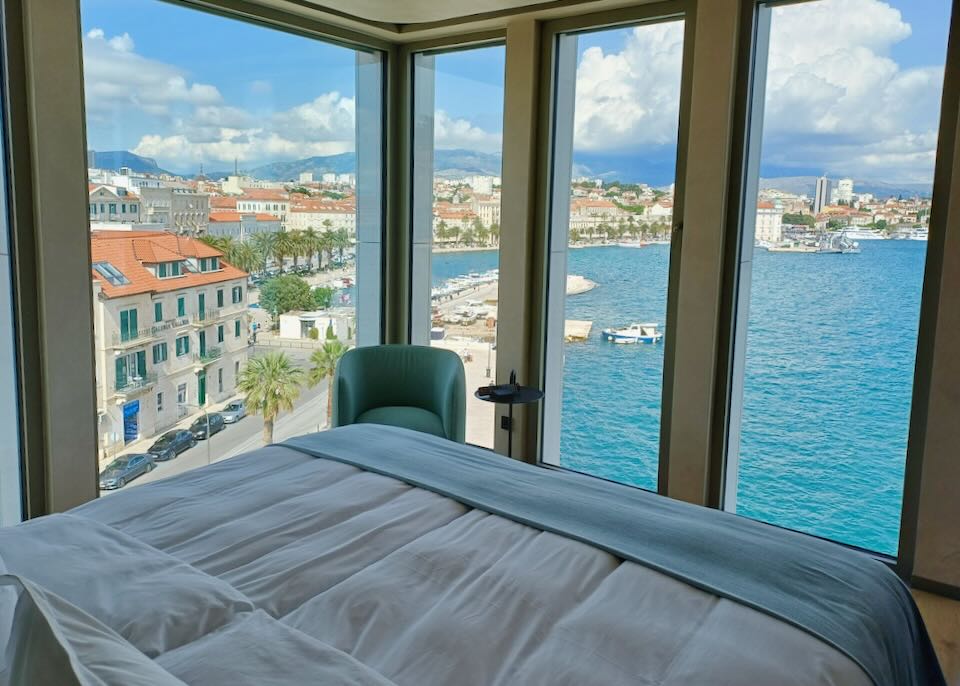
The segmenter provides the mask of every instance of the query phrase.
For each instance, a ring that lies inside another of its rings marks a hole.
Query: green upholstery
[[[463,365],[458,355],[453,351],[425,346],[384,345],[356,348],[345,353],[338,363],[334,378],[333,413],[332,427],[361,423],[373,423],[393,425],[440,436],[458,442],[465,442],[465,377]]]

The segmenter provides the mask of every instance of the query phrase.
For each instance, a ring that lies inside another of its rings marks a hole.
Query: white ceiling
[[[369,21],[403,24],[443,21],[484,13],[552,3],[556,0],[307,0],[305,4],[309,4],[319,9],[328,9]]]

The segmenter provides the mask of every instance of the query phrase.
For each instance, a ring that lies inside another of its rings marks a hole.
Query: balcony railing
[[[151,327],[133,330],[121,331],[113,333],[112,341],[114,346],[128,346],[140,343],[150,339],[155,335],[154,329]]]
[[[226,303],[222,308],[208,308],[201,312],[194,313],[191,317],[191,323],[198,327],[207,326],[226,318],[231,318],[243,312],[246,308],[246,303]]]
[[[201,365],[206,365],[222,357],[223,352],[220,347],[208,347],[204,352],[196,355],[194,360]]]
[[[115,391],[117,395],[129,395],[137,392],[146,390],[156,384],[158,378],[156,373],[148,373],[144,375],[130,376],[123,378],[117,378],[115,384]]]

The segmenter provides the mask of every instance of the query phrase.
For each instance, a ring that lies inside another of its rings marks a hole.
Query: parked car
[[[131,454],[117,457],[99,474],[99,486],[101,490],[110,490],[120,488],[140,475],[150,472],[157,467],[152,456],[148,454]]]
[[[198,440],[203,440],[208,437],[207,432],[212,436],[225,428],[225,424],[223,416],[219,413],[210,413],[196,419],[190,427],[190,431],[194,438]]]
[[[220,413],[223,419],[226,424],[232,424],[238,422],[246,416],[245,401],[241,400],[235,400],[228,404]]]
[[[182,452],[190,448],[195,446],[197,442],[192,433],[187,430],[173,430],[164,434],[148,449],[148,453],[152,455],[155,461],[164,461],[172,459],[176,457]]]

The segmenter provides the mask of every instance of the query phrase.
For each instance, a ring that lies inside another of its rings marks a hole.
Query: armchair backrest
[[[383,345],[356,348],[348,351],[339,360],[334,378],[333,415],[332,426],[353,424],[359,415],[374,408],[393,406],[417,407],[437,414],[442,421],[447,438],[461,442],[465,440],[465,375],[462,362],[456,353],[447,349],[410,345]]]

